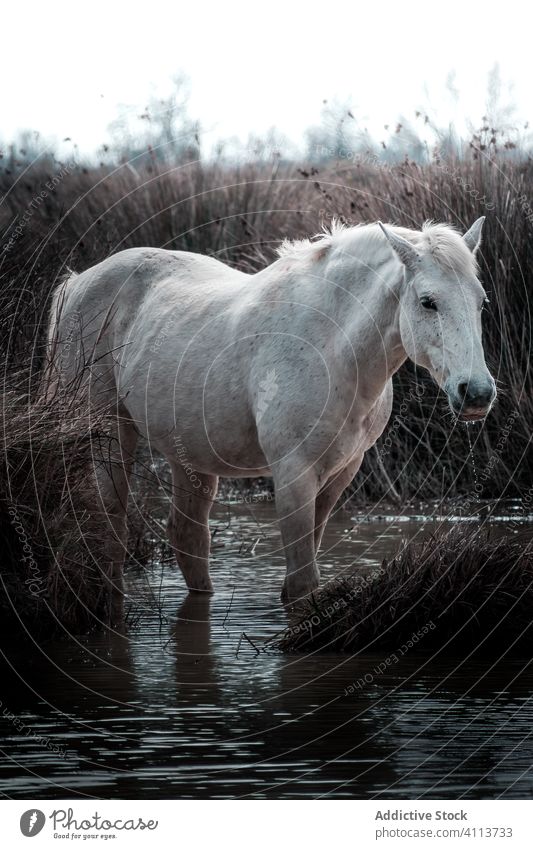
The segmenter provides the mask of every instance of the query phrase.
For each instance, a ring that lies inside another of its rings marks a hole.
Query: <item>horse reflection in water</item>
[[[49,391],[84,372],[89,403],[112,408],[112,444],[110,462],[95,461],[102,503],[110,523],[110,581],[120,589],[125,547],[128,483],[138,437],[166,458],[172,470],[173,492],[167,532],[189,590],[209,594],[213,589],[209,571],[209,516],[220,476],[235,478],[272,476],[286,564],[282,598],[290,603],[311,593],[320,584],[316,556],[330,512],[358,471],[364,455],[382,433],[392,410],[392,377],[407,358],[427,369],[446,394],[453,413],[466,422],[484,418],[495,399],[495,385],[485,363],[481,337],[481,311],[485,298],[475,259],[484,219],[477,220],[463,237],[447,224],[426,224],[421,231],[375,224],[349,228],[338,226],[315,240],[284,244],[275,263],[249,276],[212,258],[179,251],[139,248],[123,251],[82,273],[69,275],[55,293],[50,319],[48,379]]]
[[[197,594],[188,596],[179,609],[177,622],[173,631],[176,656],[176,711],[186,711],[182,757],[190,759],[189,748],[192,740],[214,759],[196,764],[195,779],[211,789],[207,795],[216,795],[216,791],[247,796],[305,796],[307,792],[324,793],[347,780],[352,783],[344,795],[352,795],[361,775],[361,786],[369,784],[370,772],[376,767],[381,781],[393,783],[395,775],[375,725],[368,724],[369,692],[361,692],[348,698],[344,696],[347,682],[360,673],[366,662],[357,659],[315,655],[283,656],[272,652],[266,656],[256,653],[252,644],[242,641],[238,652],[240,628],[236,622],[225,622],[224,605],[213,609],[209,598]],[[228,694],[235,687],[239,693],[238,711]],[[229,637],[226,627],[235,633]]]
[[[169,645],[169,650],[176,652],[176,692],[179,703],[190,699],[195,704],[205,699],[214,704],[218,695],[217,664],[211,645],[211,596],[207,594],[189,594],[179,607],[176,621],[172,630],[172,649]]]
[[[488,784],[499,781],[503,792],[510,780],[506,772],[498,773],[498,766],[523,737],[524,728],[505,739],[486,730],[514,717],[528,699],[522,685],[509,689],[509,671],[506,665],[495,665],[492,657],[476,662],[476,683],[472,682],[472,663],[458,664],[457,658],[441,659],[436,669],[415,653],[381,671],[383,655],[366,651],[359,656],[319,654],[260,657],[248,643],[237,659],[234,654],[236,640],[232,640],[232,659],[223,656],[223,604],[212,612],[207,598],[189,596],[180,610],[176,636],[178,699],[182,707],[191,693],[191,717],[197,724],[196,730],[207,751],[228,752],[227,760],[202,761],[193,775],[208,797],[224,792],[249,797],[302,798],[307,795],[340,798],[412,797],[414,791],[429,798],[454,798],[463,793],[476,797],[476,787],[465,786],[464,763],[468,752],[468,775],[485,776]],[[217,698],[219,710],[193,713],[194,693],[203,688],[205,707]],[[238,712],[229,699],[226,711],[220,695],[235,686],[240,694]],[[519,754],[520,768],[510,767],[514,777],[531,762],[531,745]],[[479,706],[482,699],[492,706],[485,722],[479,723]],[[445,693],[439,690],[443,677],[447,683]],[[424,717],[423,734],[420,730],[421,711]],[[230,627],[240,632],[236,621]],[[205,654],[213,653],[213,663]],[[208,671],[200,671],[205,661]]]

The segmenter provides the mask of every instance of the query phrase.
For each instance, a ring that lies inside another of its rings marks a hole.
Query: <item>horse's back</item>
[[[181,302],[185,305],[198,299],[199,288],[207,293],[213,286],[223,293],[229,283],[247,277],[213,258],[187,252],[152,248],[130,248],[113,255],[79,274],[71,274],[57,287],[51,312],[49,338],[55,359],[63,378],[69,380],[89,361],[98,363],[98,367],[91,369],[101,375],[109,373],[109,366],[114,366],[122,348],[131,342],[131,332],[140,315],[146,314],[146,326],[153,326],[158,321],[158,314],[173,308]]]
[[[101,262],[78,274],[73,274],[62,282],[56,291],[55,306],[58,321],[63,325],[72,323],[72,316],[76,314],[83,317],[86,323],[101,324],[103,315],[109,320],[118,313],[128,314],[132,319],[146,297],[164,283],[167,296],[174,289],[177,295],[211,284],[224,288],[231,281],[241,280],[249,276],[228,267],[214,258],[183,251],[172,251],[154,248],[131,248],[110,256]]]
[[[175,285],[184,284],[193,285],[214,279],[223,280],[246,276],[230,268],[214,258],[183,251],[172,251],[155,248],[131,248],[113,255],[75,276],[65,295],[65,308],[74,295],[75,301],[89,305],[96,302],[101,306],[123,296],[131,305],[141,300],[161,281],[173,281]]]

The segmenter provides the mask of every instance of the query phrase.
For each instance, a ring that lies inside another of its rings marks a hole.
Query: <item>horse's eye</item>
[[[431,298],[427,297],[423,298],[422,298],[420,302],[424,308],[430,310],[437,311],[437,305],[435,301]]]

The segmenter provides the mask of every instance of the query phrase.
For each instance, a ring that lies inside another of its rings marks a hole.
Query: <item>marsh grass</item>
[[[108,439],[105,428],[105,411],[93,411],[88,417],[78,394],[78,385],[70,387],[71,392],[35,401],[29,399],[25,375],[12,375],[2,395],[2,423],[0,459],[0,496],[1,584],[0,603],[2,629],[11,630],[16,623],[33,636],[58,631],[83,630],[108,622],[109,594],[104,574],[106,560],[104,543],[107,521],[98,505],[96,485],[89,469],[96,443],[102,449]]]
[[[508,649],[530,651],[533,646],[533,631],[531,615],[533,600],[533,541],[523,542],[513,537],[493,539],[488,531],[478,528],[456,526],[452,531],[441,529],[422,542],[408,544],[390,561],[384,561],[381,568],[365,578],[355,574],[342,580],[329,582],[308,601],[290,626],[273,642],[276,647],[287,652],[330,651],[356,653],[367,651],[397,650],[410,643],[410,650],[461,652],[484,650],[505,653]]]

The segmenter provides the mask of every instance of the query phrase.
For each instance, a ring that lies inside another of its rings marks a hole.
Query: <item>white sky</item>
[[[191,81],[190,114],[201,121],[207,148],[214,138],[237,135],[245,139],[250,131],[261,133],[274,125],[297,141],[306,127],[318,121],[323,98],[350,99],[356,116],[379,135],[384,123],[393,124],[400,112],[411,118],[416,108],[430,106],[441,124],[470,118],[476,124],[484,112],[488,71],[498,60],[503,80],[514,83],[512,95],[519,117],[531,118],[531,13],[524,1],[423,3],[418,0],[368,2],[267,0],[261,4],[236,0],[169,2],[150,0],[123,2],[93,0],[89,3],[32,0],[21,5],[4,3],[0,20],[2,25],[0,137],[5,140],[21,128],[39,129],[45,137],[72,137],[85,152],[107,140],[107,129],[120,103],[132,105],[136,114],[143,108],[148,94],[169,92],[171,76],[183,70]],[[458,105],[447,95],[445,84],[449,71],[456,71],[455,85],[461,93]]]

